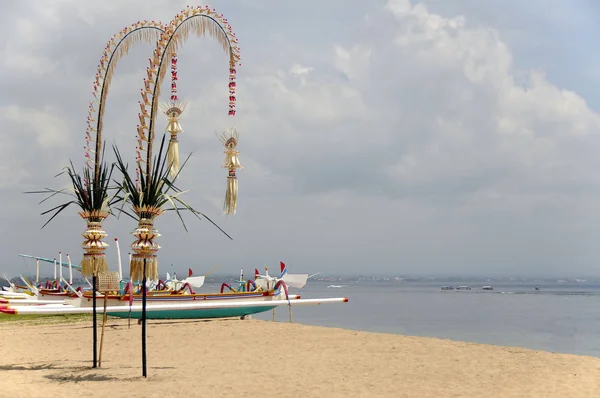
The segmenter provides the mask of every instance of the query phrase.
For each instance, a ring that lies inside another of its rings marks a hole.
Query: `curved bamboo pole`
[[[94,181],[97,182],[99,177],[99,166],[101,161],[103,120],[106,99],[118,60],[127,54],[131,46],[140,43],[150,43],[157,42],[167,26],[160,22],[146,20],[137,22],[125,28],[111,37],[104,49],[95,77],[93,94],[94,98],[90,103],[88,112],[85,151],[86,163],[91,169],[91,163],[94,162]],[[94,150],[91,146],[92,135],[95,135]],[[93,108],[95,103],[99,109]],[[92,159],[91,153],[95,154]]]
[[[137,165],[140,173],[144,172],[147,179],[151,179],[152,171],[152,147],[155,136],[154,131],[160,88],[172,55],[185,41],[190,33],[194,30],[198,37],[207,33],[212,37],[217,39],[229,56],[230,79],[229,90],[229,115],[235,116],[235,68],[240,58],[240,53],[235,35],[226,19],[208,6],[188,7],[173,19],[161,35],[147,70],[147,76],[144,80],[144,87],[142,94],[141,112],[139,116],[141,124],[137,129],[140,143],[147,142],[146,155],[146,167],[143,171],[141,153],[143,149],[142,144],[138,148]],[[146,110],[146,106],[150,106],[150,111]]]

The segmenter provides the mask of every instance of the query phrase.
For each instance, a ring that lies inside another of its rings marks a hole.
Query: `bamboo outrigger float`
[[[210,318],[236,317],[268,311],[280,306],[305,306],[335,303],[343,303],[348,302],[348,298],[344,297],[336,298],[305,299],[289,300],[272,300],[252,301],[246,300],[235,302],[216,302],[212,301],[206,302],[202,301],[189,303],[165,304],[152,305],[147,308],[147,315],[149,319],[187,319]],[[50,307],[14,306],[8,306],[0,306],[0,312],[7,314],[18,315],[30,314],[45,315],[84,314],[93,312],[91,307],[62,307],[54,306]],[[105,309],[108,315],[126,318],[130,310],[129,306],[110,306]],[[142,306],[138,304],[131,308],[131,317],[140,319]],[[102,313],[102,308],[97,310]]]

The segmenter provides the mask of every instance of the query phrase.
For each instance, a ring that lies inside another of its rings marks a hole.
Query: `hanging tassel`
[[[227,179],[227,189],[223,208],[224,214],[231,215],[236,213],[238,190],[238,183],[236,174],[236,170],[243,168],[240,163],[238,157],[239,151],[235,150],[237,146],[239,138],[239,135],[235,129],[230,128],[220,135],[219,138],[227,150],[223,151],[226,155],[225,162],[222,167],[228,168],[229,172]]]
[[[96,255],[93,256],[84,254],[84,256],[80,264],[81,266],[81,274],[85,276],[90,276],[97,275],[101,273],[108,272],[108,264],[105,256],[103,255],[100,256]]]
[[[144,257],[140,257],[133,255],[130,264],[130,279],[136,281],[141,281],[143,278],[143,269]],[[156,256],[147,256],[146,259],[146,276],[147,280],[158,280],[158,261]]]
[[[179,146],[178,141],[176,135],[172,135],[169,144],[167,155],[167,162],[170,168],[169,175],[172,181],[177,175],[179,171]]]
[[[162,110],[168,116],[169,120],[166,130],[171,136],[167,153],[167,162],[169,169],[169,175],[172,181],[179,172],[179,147],[177,134],[184,132],[179,122],[179,117],[185,108],[185,104],[181,104],[177,103],[167,109]],[[166,106],[162,107],[166,108]]]
[[[236,213],[237,202],[238,188],[238,183],[237,178],[235,173],[235,169],[229,170],[229,174],[227,178],[227,189],[223,208],[224,214],[231,215]]]

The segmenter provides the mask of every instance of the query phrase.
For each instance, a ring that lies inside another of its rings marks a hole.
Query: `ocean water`
[[[293,307],[293,320],[299,323],[367,331],[431,337],[496,345],[521,347],[545,351],[586,355],[600,357],[600,284],[576,283],[539,284],[540,290],[534,291],[535,283],[507,283],[493,284],[494,291],[483,291],[479,288],[486,283],[404,282],[400,283],[378,282],[348,282],[340,288],[329,287],[330,282],[310,281],[303,289],[291,291],[305,298],[349,297],[348,303],[301,307]],[[441,285],[470,285],[473,290],[461,291],[441,291]],[[276,314],[277,321],[284,322],[290,320],[287,308],[280,307]],[[269,312],[254,316],[259,319],[271,320],[273,314]],[[214,289],[208,285],[203,289]],[[344,282],[332,282],[340,285]]]

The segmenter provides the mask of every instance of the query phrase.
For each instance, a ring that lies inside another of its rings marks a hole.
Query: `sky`
[[[294,2],[237,0],[206,3],[225,15],[239,39],[242,65],[238,69],[238,115],[227,116],[228,57],[211,37],[191,37],[178,53],[179,97],[188,102],[179,136],[181,157],[192,154],[178,181],[188,203],[207,214],[234,238],[232,242],[208,223],[187,216],[188,233],[172,212],[157,218],[160,273],[192,269],[199,275],[220,264],[219,272],[231,274],[286,263],[292,273],[411,275],[538,276],[600,276],[600,52],[597,47],[599,6],[594,0],[557,1],[477,0],[308,1]],[[0,126],[0,190],[4,212],[0,213],[2,272],[10,276],[36,271],[33,261],[18,258],[18,252],[53,258],[60,250],[79,262],[84,223],[72,206],[41,230],[46,218],[39,214],[62,201],[39,202],[42,197],[23,192],[44,188],[69,187],[65,176],[55,177],[70,160],[83,168],[86,120],[96,66],[108,39],[124,27],[139,20],[169,21],[188,3],[162,0],[83,2],[71,0],[32,0],[0,4]],[[107,160],[114,161],[110,146],[116,143],[133,165],[139,94],[153,45],[140,43],[118,65],[106,103],[104,134]],[[234,125],[240,134],[239,204],[236,216],[222,215],[227,171],[221,167],[224,150],[214,134]],[[104,224],[110,268],[116,270],[115,237],[119,239],[124,260],[133,240],[134,219],[110,217]],[[167,120],[159,114],[157,132],[165,129]]]

